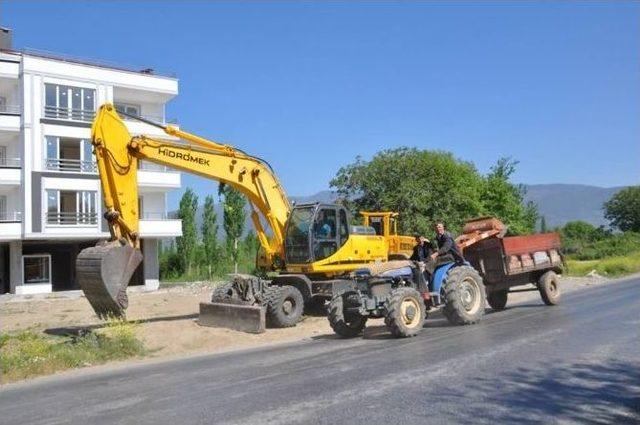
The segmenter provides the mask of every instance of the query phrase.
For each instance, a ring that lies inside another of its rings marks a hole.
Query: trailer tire
[[[547,271],[539,278],[538,283],[538,289],[540,293],[541,297],[543,301],[546,305],[551,306],[556,305],[560,301],[561,293],[559,283],[558,275],[553,271]]]
[[[397,338],[413,337],[417,335],[423,327],[426,319],[426,307],[420,293],[415,289],[407,287],[399,287],[392,291],[387,302],[387,313],[385,317],[385,324],[393,336]]]
[[[467,325],[479,322],[484,314],[486,295],[485,288],[481,277],[473,267],[465,266],[452,267],[445,278],[444,285],[444,303],[443,313],[450,323],[456,325]]]
[[[508,299],[508,295],[509,291],[506,289],[504,290],[491,291],[487,296],[487,300],[489,304],[494,311],[501,311],[505,309]]]
[[[360,315],[350,315],[347,317],[344,312],[344,299],[350,293],[343,293],[332,296],[333,297],[329,304],[329,312],[328,316],[329,324],[336,334],[342,337],[347,338],[355,337],[362,333],[367,321],[367,317]]]
[[[264,290],[264,300],[266,304],[266,314],[267,324],[272,327],[282,328],[295,326],[302,316],[304,308],[304,300],[301,292],[295,287],[288,284],[283,286],[267,286]]]

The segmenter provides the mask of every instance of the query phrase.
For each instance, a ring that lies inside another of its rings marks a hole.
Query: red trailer
[[[457,238],[457,243],[463,251],[465,257],[482,276],[486,288],[488,304],[495,310],[505,309],[509,292],[538,290],[546,305],[556,305],[560,298],[560,290],[558,276],[562,271],[564,263],[561,252],[561,242],[558,233],[550,233],[505,237],[506,226],[496,218],[484,217],[467,222],[461,236]],[[515,290],[511,288],[532,284],[535,288],[521,288]]]

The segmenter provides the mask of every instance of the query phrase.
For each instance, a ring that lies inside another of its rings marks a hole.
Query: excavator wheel
[[[131,277],[143,258],[140,250],[126,244],[122,244],[118,241],[104,243],[82,250],[76,259],[76,272],[79,284],[89,302],[98,316],[103,319],[113,317],[124,317],[128,302],[126,290]]]

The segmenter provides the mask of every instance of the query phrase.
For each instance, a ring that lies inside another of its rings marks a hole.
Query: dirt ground
[[[263,334],[249,334],[230,330],[200,326],[197,320],[200,301],[208,301],[212,286],[199,284],[187,284],[168,287],[152,292],[130,291],[129,300],[128,319],[137,322],[136,333],[150,351],[152,357],[218,352],[280,342],[289,342],[333,333],[324,316],[306,316],[296,327],[284,329],[269,329]],[[103,324],[94,313],[87,301],[79,292],[62,294],[58,293],[36,296],[26,296],[6,295],[0,296],[0,332],[28,330],[50,334],[74,333],[82,329],[98,327]],[[607,279],[599,277],[584,278],[562,278],[562,289],[564,293],[592,285],[607,283]],[[509,304],[525,302],[542,302],[537,291],[509,294]]]

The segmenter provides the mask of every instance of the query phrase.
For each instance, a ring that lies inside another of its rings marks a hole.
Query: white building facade
[[[90,127],[98,106],[106,102],[114,103],[117,109],[160,123],[165,122],[165,104],[178,94],[178,79],[156,75],[148,70],[139,72],[92,64],[35,53],[0,50],[0,293],[26,294],[79,289],[75,273],[75,260],[79,251],[109,236],[107,224],[103,217],[102,196],[90,139]],[[180,187],[180,173],[149,163],[141,163],[138,175],[141,213],[140,232],[144,260],[131,282],[154,290],[159,284],[159,239],[181,235],[181,222],[167,217],[166,192]],[[129,132],[167,138],[161,129],[128,119]]]

